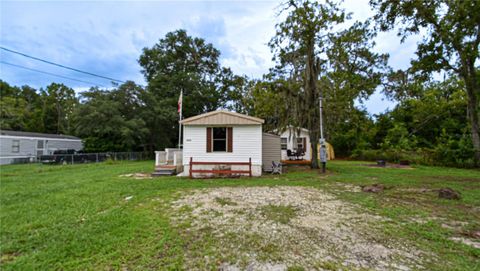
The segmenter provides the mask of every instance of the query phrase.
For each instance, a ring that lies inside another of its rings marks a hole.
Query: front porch
[[[165,151],[155,151],[155,169],[151,176],[162,176],[178,174],[183,172],[183,164],[182,162],[183,158],[183,154],[182,149],[176,148],[166,148]]]

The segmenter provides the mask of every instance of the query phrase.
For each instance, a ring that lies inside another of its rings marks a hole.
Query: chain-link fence
[[[88,163],[103,162],[107,160],[119,161],[124,160],[128,161],[145,160],[153,159],[153,154],[145,152],[103,152],[99,153],[84,153],[64,154],[42,155],[37,157],[33,156],[29,157],[23,157],[13,158],[9,160],[7,164],[39,163],[48,164],[75,164]]]

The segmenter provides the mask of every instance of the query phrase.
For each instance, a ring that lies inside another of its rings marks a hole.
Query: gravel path
[[[197,251],[185,250],[186,270],[199,270],[214,264],[221,270],[286,270],[293,267],[302,267],[306,270],[349,270],[362,269],[385,270],[401,270],[422,269],[421,260],[423,253],[413,248],[392,240],[380,233],[381,223],[386,222],[383,218],[360,211],[357,206],[344,202],[325,192],[312,188],[279,186],[275,187],[255,187],[221,188],[196,190],[173,203],[174,213],[173,220],[179,225],[188,225],[186,232],[196,235],[196,242],[214,239],[212,251],[205,255]]]

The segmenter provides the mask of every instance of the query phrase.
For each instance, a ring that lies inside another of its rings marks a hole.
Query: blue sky
[[[156,1],[115,2],[111,1],[0,1],[0,16],[1,46],[72,67],[83,70],[122,80],[131,80],[145,85],[137,60],[143,48],[152,46],[168,32],[183,28],[191,35],[202,37],[222,51],[221,62],[238,74],[244,74],[252,78],[259,78],[273,66],[272,55],[266,44],[274,34],[275,24],[280,20],[276,16],[279,1],[180,1],[176,2]],[[79,91],[88,89],[91,84],[62,79],[0,64],[0,78],[15,86],[27,84],[37,88],[44,87],[53,81],[63,83]],[[410,59],[414,57],[417,39],[412,38],[401,44],[395,33],[382,33],[377,38],[376,51],[390,54],[389,64],[396,69],[403,69],[409,66]],[[73,72],[0,50],[0,56],[2,61],[94,83],[103,86],[111,86],[109,81]],[[342,6],[348,11],[354,12],[353,19],[362,20],[373,14],[368,5],[368,0],[346,0]],[[385,100],[380,93],[375,93],[364,105],[370,113],[378,113],[393,107],[393,103]]]

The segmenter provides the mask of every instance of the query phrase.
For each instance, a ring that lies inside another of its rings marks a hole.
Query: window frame
[[[305,150],[304,146],[305,147],[303,143],[304,143],[304,137],[297,137],[296,140],[297,141],[296,144],[296,148],[299,149],[300,147],[304,150]]]
[[[229,138],[228,131],[228,127],[212,127],[212,133],[211,140],[212,152],[222,153],[223,152],[228,152],[228,136]],[[226,138],[215,138],[215,129],[224,129],[225,137]],[[215,141],[224,141],[224,150],[215,150]]]
[[[19,153],[20,151],[20,140],[14,140],[16,139],[12,140],[12,153]]]
[[[288,148],[288,138],[284,137],[282,137],[281,136],[280,141],[281,150],[287,150]],[[286,142],[283,142],[284,141]]]

